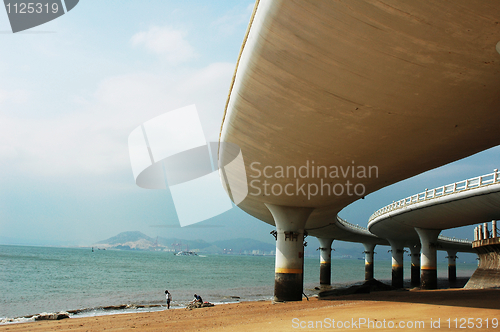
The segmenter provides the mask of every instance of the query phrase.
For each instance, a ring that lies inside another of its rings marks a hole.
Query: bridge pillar
[[[334,239],[332,238],[318,238],[320,245],[319,252],[320,250],[320,285],[331,285],[331,246]]]
[[[421,289],[437,289],[437,239],[441,230],[424,229],[418,228],[414,228],[419,235],[422,248],[421,249]]]
[[[363,243],[363,245],[365,249],[364,254],[365,252],[365,281],[373,280],[374,278],[374,267],[373,263],[374,257],[374,249],[376,245],[375,244],[367,243]]]
[[[404,284],[403,265],[404,243],[396,240],[388,240],[391,246],[392,258],[392,286],[396,288],[403,288]]]
[[[419,242],[418,244],[411,246],[410,248],[411,254],[410,252],[411,260],[411,285],[414,286],[419,286],[420,284],[420,256],[421,246]]]
[[[456,281],[456,260],[457,256],[456,255],[457,251],[452,250],[448,250],[447,252],[448,256],[447,255],[448,261],[448,279],[451,283],[452,282]]]
[[[312,212],[314,208],[278,206],[280,205],[265,204],[273,216],[276,227],[276,248],[275,277],[274,300],[278,302],[289,301],[302,301],[303,281],[304,230],[307,219]]]

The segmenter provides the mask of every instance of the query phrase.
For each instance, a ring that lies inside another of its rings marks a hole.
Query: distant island
[[[88,248],[93,247],[96,251],[100,249],[143,251],[158,251],[176,253],[180,251],[192,251],[198,254],[217,254],[240,255],[267,256],[274,256],[276,251],[275,244],[248,238],[241,238],[209,242],[199,239],[187,239],[156,237],[150,237],[139,231],[128,231],[90,245],[87,243],[76,246]],[[353,259],[364,260],[363,246],[359,243],[355,243],[339,241],[335,241],[332,245],[332,259]],[[67,247],[76,247],[72,242],[55,244],[51,242],[43,243],[33,243],[26,241],[0,236],[0,245],[58,246]],[[313,237],[307,237],[306,241],[308,244],[304,252],[304,256],[309,257],[315,257],[319,259],[319,254],[317,250],[319,246],[318,240]],[[391,254],[387,251],[391,248],[385,246],[377,246],[375,250],[376,253],[375,260],[388,261],[390,265]],[[456,263],[471,262],[476,262],[476,254],[471,254],[461,253]],[[438,252],[440,262],[447,263],[446,252]]]
[[[188,240],[175,238],[154,237],[150,237],[139,231],[129,231],[120,233],[113,237],[98,242],[92,245],[95,250],[103,249],[145,251],[159,251],[176,253],[180,251],[190,251],[200,254],[216,254],[266,256],[274,256],[276,251],[275,244],[268,243],[248,238],[240,238],[210,242],[199,239]],[[364,259],[363,248],[360,243],[336,242],[332,245],[335,249],[332,253],[332,259]],[[317,249],[319,246],[318,240],[312,237],[308,237],[306,241],[308,245],[305,249],[304,256],[309,257],[320,257]],[[390,259],[391,255],[385,250],[381,249],[381,255],[377,258]]]
[[[175,253],[181,251],[192,251],[197,253],[218,254],[254,255],[263,256],[275,255],[275,245],[252,239],[246,238],[241,238],[226,240],[215,241],[210,243],[203,240],[188,240],[173,238],[166,238],[160,237],[152,238],[138,231],[131,231],[129,232],[123,232],[113,237],[98,242],[93,245],[95,249],[135,250],[148,251],[162,251]]]
[[[198,254],[223,255],[241,255],[264,256],[274,256],[276,251],[275,244],[268,243],[248,238],[241,238],[209,242],[199,239],[190,240],[174,238],[154,237],[150,237],[139,231],[128,231],[98,242],[92,245],[95,250],[103,249],[110,250],[157,251],[176,253],[180,251],[191,251]],[[363,248],[361,244],[337,241],[331,246],[336,249],[332,253],[332,259],[359,259],[364,260]],[[318,248],[319,244],[315,238],[308,237],[306,240],[309,244],[305,249],[305,257],[319,257]],[[384,246],[377,246],[376,250],[379,254],[377,255],[376,260],[390,261],[391,255],[387,252],[388,247]],[[460,254],[461,260],[456,262],[467,260],[471,262],[475,262],[476,254]],[[444,257],[445,253],[441,251],[441,261],[448,262]]]

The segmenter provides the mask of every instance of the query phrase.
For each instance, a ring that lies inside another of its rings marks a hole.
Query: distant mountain
[[[226,240],[220,240],[212,242],[207,242],[201,239],[191,240],[180,239],[176,238],[150,237],[138,231],[132,231],[130,232],[124,232],[105,240],[97,242],[94,246],[101,248],[127,250],[145,250],[176,251],[189,250],[211,254],[240,254],[253,255],[274,254],[276,250],[275,244],[268,243],[248,238],[241,238]],[[362,258],[364,257],[362,244],[338,241],[334,241],[331,247],[336,250],[332,252],[332,258]],[[317,239],[312,237],[305,238],[309,245],[305,249],[305,255],[313,257],[319,255],[317,250],[319,243]],[[375,250],[377,252],[376,259],[384,259],[389,260],[392,255],[386,251],[391,248],[384,246],[377,246]]]
[[[149,242],[154,243],[155,239],[149,237],[141,232],[137,231],[131,231],[129,232],[123,232],[115,236],[105,240],[95,243],[98,244],[107,244],[111,245],[122,244],[128,242],[135,242],[141,240],[145,240]]]
[[[102,248],[129,250],[161,250],[172,251],[191,250],[215,254],[222,254],[226,253],[239,254],[270,254],[275,252],[275,246],[271,244],[252,239],[244,238],[217,241],[210,243],[200,239],[194,240],[188,240],[173,238],[164,238],[162,237],[152,238],[138,231],[123,232],[111,238],[97,242],[95,246]]]

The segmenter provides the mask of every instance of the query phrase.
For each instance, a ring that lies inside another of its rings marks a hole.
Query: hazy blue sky
[[[22,33],[12,34],[6,13],[0,10],[0,243],[63,244],[90,244],[125,231],[138,230],[150,236],[189,238],[202,238],[208,241],[238,237],[247,237],[273,242],[270,232],[272,227],[236,209],[192,227],[180,228],[169,191],[163,190],[144,190],[135,185],[129,159],[127,139],[132,130],[149,119],[180,107],[196,103],[207,140],[217,141],[224,107],[236,61],[253,7],[253,1],[138,1],[82,0],[72,11],[53,21]],[[368,217],[377,209],[393,201],[433,187],[488,173],[500,166],[500,148],[495,148],[471,157],[437,169],[374,193],[346,208],[340,215],[351,222],[366,226]],[[443,234],[472,238],[472,226],[464,230],[449,230]]]

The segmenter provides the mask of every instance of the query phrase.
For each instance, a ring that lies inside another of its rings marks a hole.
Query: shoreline
[[[159,312],[167,310],[164,303],[159,304],[151,302],[146,304],[133,303],[113,305],[74,309],[56,312],[43,312],[35,314],[12,318],[10,317],[0,318],[0,326],[7,326],[17,324],[26,324],[36,322],[35,316],[46,314],[68,313],[70,319],[98,317],[105,316],[129,314],[139,314],[155,312]],[[349,287],[361,285],[365,281],[358,281],[351,283],[345,283],[319,287],[315,284],[310,284],[304,285],[304,291],[309,298],[317,298],[320,292],[332,290],[348,289]],[[217,306],[221,305],[254,302],[272,302],[272,295],[256,298],[241,298],[233,295],[229,301],[209,301]],[[456,282],[452,284],[445,278],[438,278],[438,289],[442,290],[449,289],[462,289],[470,277],[462,277],[458,276]],[[187,301],[174,302],[171,306],[172,310],[186,309]],[[408,290],[412,289],[409,279],[405,279],[405,286],[404,290]],[[390,284],[390,280],[380,280],[386,284]]]
[[[128,313],[91,317],[72,318],[56,321],[39,321],[31,323],[0,325],[0,331],[84,331],[109,330],[114,331],[133,330],[150,331],[167,330],[172,331],[211,330],[217,331],[223,329],[253,331],[271,330],[278,331],[286,331],[292,328],[310,327],[309,324],[331,324],[333,319],[337,324],[357,323],[363,320],[377,324],[388,324],[387,328],[376,326],[379,331],[390,330],[389,323],[423,324],[426,330],[439,322],[441,328],[454,328],[456,318],[459,325],[461,319],[474,318],[474,328],[488,330],[485,326],[478,328],[480,321],[484,326],[487,321],[492,329],[494,321],[499,326],[500,303],[497,299],[500,295],[500,289],[469,290],[465,289],[414,290],[374,292],[368,294],[356,294],[340,296],[328,300],[315,298],[298,302],[274,303],[270,301],[250,301],[190,310],[167,310],[132,314]]]
[[[164,290],[169,289],[172,294],[175,305],[185,305],[191,300],[194,293],[200,294],[204,299],[213,303],[224,302],[232,302],[231,296],[238,296],[242,300],[253,300],[272,299],[274,290],[274,259],[266,257],[257,257],[222,255],[203,258],[186,257],[182,258],[156,253],[119,251],[107,252],[97,255],[80,250],[44,248],[6,247],[4,254],[6,264],[10,267],[7,275],[10,279],[3,280],[2,307],[0,311],[0,319],[5,318],[24,317],[45,312],[56,312],[79,309],[108,307],[125,304],[138,305],[165,304]],[[344,260],[332,260],[332,275],[333,287],[346,287],[364,280],[364,261],[351,259]],[[319,279],[318,259],[304,259],[304,289],[307,296],[315,295]],[[375,275],[385,282],[390,283],[391,269],[390,262],[381,261],[375,268]],[[465,264],[463,269],[457,269],[457,275],[463,273],[470,276],[477,267],[476,264]],[[442,264],[438,273],[441,278],[445,276],[448,265]]]

